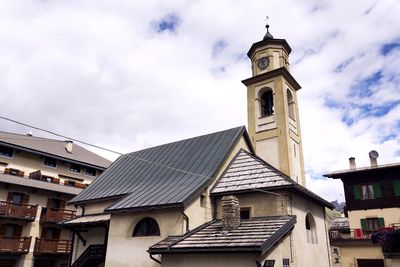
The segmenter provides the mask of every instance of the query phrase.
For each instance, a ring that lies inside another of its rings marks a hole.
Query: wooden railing
[[[99,263],[104,262],[106,250],[105,252],[105,245],[101,245],[99,244],[97,245],[90,245],[79,257],[71,266],[74,267],[81,267],[86,265],[89,266],[97,266]]]
[[[44,239],[36,238],[35,243],[34,253],[39,254],[66,254],[70,253],[71,249],[71,242],[70,240],[50,239]]]
[[[38,205],[21,204],[17,204],[9,202],[4,201],[0,201],[0,216],[24,219],[32,221],[34,221],[36,217],[37,209]]]
[[[0,253],[10,253],[25,254],[29,252],[30,245],[31,241],[31,237],[0,237]]]
[[[74,218],[76,217],[76,211],[72,210],[58,209],[50,208],[46,208],[48,209],[43,209],[41,216],[41,221],[44,222],[53,222],[55,223],[73,219]]]

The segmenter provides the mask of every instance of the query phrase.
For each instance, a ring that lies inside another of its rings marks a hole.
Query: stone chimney
[[[354,157],[350,157],[349,159],[349,163],[350,167],[351,170],[356,169],[356,165],[355,158]]]
[[[72,153],[73,147],[73,142],[70,140],[66,140],[66,144],[65,148],[68,153]]]
[[[379,153],[377,151],[373,150],[369,152],[369,155],[371,167],[377,167],[378,165],[377,158],[379,157]]]
[[[238,198],[234,196],[224,196],[222,199],[222,224],[223,230],[233,230],[240,226],[240,210]]]

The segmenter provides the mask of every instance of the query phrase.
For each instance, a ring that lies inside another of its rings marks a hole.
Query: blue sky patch
[[[215,43],[214,44],[212,50],[212,55],[213,57],[217,57],[219,54],[223,52],[228,45],[226,41],[224,40],[220,40]]]
[[[390,43],[385,44],[381,47],[380,51],[382,55],[386,56],[390,53],[395,49],[396,49],[400,48],[400,40],[398,40],[398,41]]]
[[[360,97],[362,98],[369,97],[373,94],[372,87],[378,84],[382,78],[383,76],[382,71],[377,71],[379,72],[376,72],[370,76],[362,80],[358,83],[354,85],[351,87],[349,96],[352,97]]]
[[[354,58],[353,57],[343,62],[336,67],[335,72],[340,73],[338,72],[342,72],[352,61],[353,63]]]
[[[180,19],[178,15],[174,14],[168,14],[161,19],[160,20],[153,23],[153,26],[158,33],[165,32],[176,32],[177,28],[178,27],[180,23]]]

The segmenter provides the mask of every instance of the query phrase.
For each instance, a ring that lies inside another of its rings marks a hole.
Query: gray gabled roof
[[[74,143],[71,154],[65,149],[66,141],[45,138],[11,133],[0,131],[0,145],[2,145],[45,156],[53,157],[61,160],[70,161],[84,165],[88,165],[92,167],[103,169],[107,168],[112,162]]]
[[[269,190],[269,191],[286,188],[293,190],[307,197],[317,201],[327,207],[331,208],[335,207],[330,203],[304,187],[299,184],[260,158],[242,149],[241,149],[232,160],[227,168],[211,190],[211,195],[223,195],[247,192],[254,192],[254,190]]]
[[[151,254],[178,253],[213,253],[218,252],[222,253],[231,252],[253,252],[263,254],[266,252],[293,228],[296,222],[296,216],[269,216],[242,220],[238,228],[228,231],[223,229],[221,220],[209,222],[182,236],[169,237],[150,247],[148,251]]]
[[[105,210],[111,212],[169,207],[182,207],[186,204],[208,184],[229,154],[241,136],[248,136],[244,126],[231,129],[201,136],[163,145],[123,155],[118,159],[85,190],[71,201],[71,203],[82,203],[120,196],[121,198]]]

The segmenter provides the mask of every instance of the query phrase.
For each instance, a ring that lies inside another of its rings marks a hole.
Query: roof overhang
[[[67,221],[60,223],[64,226],[68,228],[83,227],[91,227],[108,225],[111,216],[110,214],[106,214],[102,213],[104,214],[98,214],[86,215]]]
[[[252,44],[247,54],[248,57],[251,58],[257,48],[258,48],[270,45],[279,45],[283,47],[286,51],[288,55],[290,54],[292,50],[290,46],[286,40],[284,39],[266,39]]]
[[[0,144],[9,147],[23,151],[33,153],[38,155],[50,157],[63,161],[75,163],[86,167],[96,168],[97,169],[104,170],[107,168],[105,167],[96,165],[85,162],[67,158],[53,154],[29,148],[8,143],[0,140]]]

